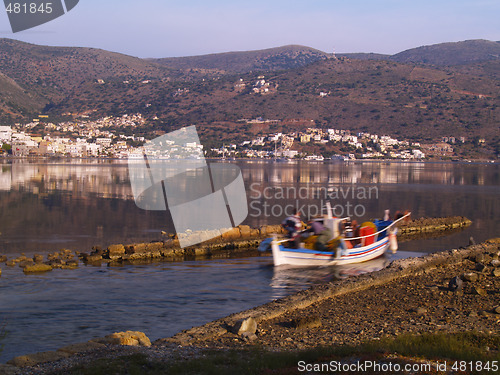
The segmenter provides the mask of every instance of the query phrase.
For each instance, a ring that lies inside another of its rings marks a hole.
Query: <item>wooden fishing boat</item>
[[[372,226],[378,228],[378,231],[371,230],[367,235],[363,235],[359,237],[346,237],[341,233],[339,233],[339,223],[350,218],[334,218],[329,214],[322,219],[323,225],[331,230],[333,234],[333,238],[329,241],[327,251],[314,250],[314,241],[303,242],[299,248],[292,248],[284,246],[290,242],[290,239],[279,240],[275,237],[263,241],[260,248],[262,250],[266,247],[271,247],[274,265],[277,266],[281,265],[310,266],[341,265],[368,261],[382,256],[389,248],[395,253],[397,249],[396,231],[397,233],[396,223],[410,215],[409,213],[395,221],[379,221]]]

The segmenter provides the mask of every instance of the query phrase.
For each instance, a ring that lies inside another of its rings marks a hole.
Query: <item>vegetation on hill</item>
[[[459,65],[494,60],[500,60],[500,42],[484,40],[467,40],[467,41],[444,43],[434,45],[418,47],[401,52],[390,57],[392,61],[407,63],[418,63],[438,65]]]
[[[319,60],[327,59],[329,54],[312,48],[298,45],[290,45],[286,46],[254,51],[230,52],[197,56],[154,59],[150,60],[159,63],[171,69],[177,69],[181,70],[196,69],[212,70],[220,72],[237,73],[244,73],[252,71],[274,71],[295,68],[305,66]]]

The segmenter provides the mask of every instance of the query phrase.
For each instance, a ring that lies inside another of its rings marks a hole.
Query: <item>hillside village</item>
[[[262,159],[273,158],[314,160],[319,161],[327,159],[340,160],[371,159],[385,159],[420,160],[432,158],[447,159],[456,157],[455,147],[467,143],[466,137],[444,137],[432,143],[423,144],[399,139],[385,135],[331,128],[325,129],[313,127],[314,122],[310,120],[311,126],[301,131],[279,132],[264,134],[235,143],[223,144],[219,147],[205,148],[203,154],[207,157],[234,158],[258,158]],[[100,157],[123,158],[140,155],[141,151],[140,147],[147,141],[146,137],[133,134],[125,135],[123,129],[140,129],[146,122],[145,118],[140,113],[116,117],[108,116],[97,120],[83,119],[77,122],[52,123],[42,116],[25,125],[18,124],[13,127],[0,125],[0,134],[1,154],[5,157],[9,156],[18,157],[54,156],[79,158],[84,157]],[[238,121],[247,124],[279,123],[281,120],[267,120],[260,117],[255,119],[242,119]],[[32,131],[43,128],[43,135]],[[479,148],[485,139],[479,139]],[[317,152],[318,147],[324,152]],[[201,144],[196,148],[203,148]]]

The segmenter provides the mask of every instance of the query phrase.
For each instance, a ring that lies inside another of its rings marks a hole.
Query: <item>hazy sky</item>
[[[252,1],[222,0],[80,0],[79,4],[67,14],[53,21],[30,30],[12,34],[5,10],[0,11],[0,37],[11,38],[33,43],[47,45],[95,47],[141,57],[163,57],[192,55],[241,50],[261,49],[290,44],[306,45],[327,52],[361,52],[394,53],[418,46],[450,41],[473,39],[500,40],[500,0],[299,0],[256,0]]]

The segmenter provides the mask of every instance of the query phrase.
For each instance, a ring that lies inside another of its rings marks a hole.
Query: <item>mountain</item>
[[[0,123],[5,124],[30,120],[39,113],[48,114],[51,119],[62,118],[63,114],[71,113],[76,118],[82,114],[98,117],[140,112],[148,121],[142,132],[162,132],[197,123],[215,141],[225,137],[248,138],[258,129],[285,131],[311,125],[373,132],[420,140],[428,140],[443,136],[484,137],[491,140],[497,134],[500,121],[500,62],[493,53],[498,42],[470,41],[418,48],[389,57],[373,54],[352,54],[341,59],[307,47],[287,46],[264,50],[167,59],[144,59],[91,48],[57,47],[39,46],[7,39],[0,39]],[[481,55],[490,60],[454,65],[459,61],[464,62],[478,46],[491,52]],[[278,120],[278,125],[245,126],[239,119],[254,119],[259,117]],[[448,66],[423,64],[424,56],[434,54],[436,60]],[[265,86],[259,76],[265,76]]]
[[[298,45],[288,45],[280,47],[253,51],[218,53],[198,56],[152,59],[149,60],[172,69],[180,69],[185,70],[192,69],[215,70],[230,73],[243,73],[253,71],[276,71],[305,66],[316,61],[328,58],[329,54],[312,48]]]
[[[63,96],[72,91],[82,82],[93,80],[122,77],[127,78],[135,77],[139,78],[158,77],[165,75],[165,69],[139,58],[93,48],[69,47],[58,47],[40,46],[9,39],[0,39],[0,71],[20,84],[29,86],[33,90],[49,96]]]
[[[410,49],[391,56],[389,60],[402,63],[413,63],[428,64],[446,66],[461,65],[494,60],[500,60],[500,42],[484,40],[467,40],[467,41],[444,43]]]

